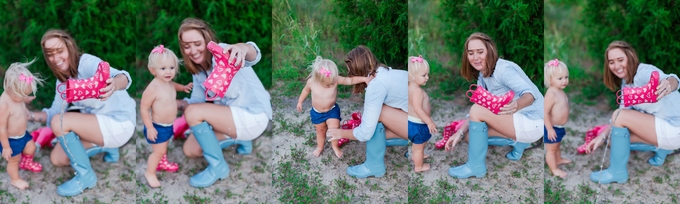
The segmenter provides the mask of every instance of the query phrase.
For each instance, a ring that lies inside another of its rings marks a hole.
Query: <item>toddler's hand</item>
[[[302,103],[297,103],[297,104],[296,108],[298,112],[302,112]]]
[[[548,138],[549,140],[554,142],[555,140],[556,142],[556,133],[554,129],[552,128],[546,128],[548,133]]]
[[[158,132],[157,131],[155,128],[151,127],[149,128],[147,128],[147,137],[150,141],[155,142],[157,137]]]
[[[10,147],[6,148],[3,148],[2,155],[2,156],[5,160],[9,160],[10,159],[13,152],[12,151]]]
[[[183,87],[183,91],[186,93],[190,93],[193,87],[193,83],[191,81],[190,83],[186,85]]]
[[[374,76],[369,76],[364,79],[366,79],[365,82],[368,86],[370,82],[371,81],[376,77]]]
[[[436,130],[436,126],[433,122],[432,124],[427,124],[429,130],[431,134],[434,134],[438,132],[437,128]]]

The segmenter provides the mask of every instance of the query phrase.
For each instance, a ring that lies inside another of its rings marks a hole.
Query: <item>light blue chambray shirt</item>
[[[110,77],[114,77],[120,74],[126,75],[128,83],[125,89],[116,91],[105,101],[101,101],[100,99],[86,99],[81,101],[73,102],[74,106],[82,107],[81,113],[83,113],[108,116],[114,120],[120,122],[129,121],[135,124],[136,118],[136,102],[129,95],[126,91],[131,85],[132,81],[128,71],[120,70],[111,67],[110,72]],[[80,58],[78,66],[78,74],[76,79],[86,79],[94,76],[98,68],[98,64],[104,60],[89,54],[83,54]],[[62,105],[64,101],[58,92],[55,92],[55,96],[52,104],[50,108],[44,108],[42,111],[47,113],[47,118],[46,123],[47,127],[51,127],[51,121],[55,115],[60,114],[62,110]],[[56,83],[58,85],[63,82],[57,80]]]
[[[252,67],[260,61],[261,57],[261,52],[258,46],[253,42],[247,42],[246,44],[252,45],[257,51],[257,57],[252,61],[246,60],[244,65],[236,74],[233,78],[231,84],[224,97],[215,99],[215,104],[237,107],[241,108],[252,114],[266,113],[269,119],[272,120],[272,109],[269,92],[265,88]],[[183,98],[190,104],[206,102],[204,82],[212,71],[212,67],[211,70],[207,72],[201,72],[193,75],[193,83],[194,87],[191,94],[190,98]],[[219,43],[221,47],[225,48],[228,44]],[[216,63],[213,57],[212,62],[213,68]]]
[[[491,93],[498,96],[506,93],[510,90],[513,90],[515,94],[513,100],[513,101],[519,99],[523,94],[528,93],[533,94],[534,100],[532,104],[516,112],[525,115],[528,119],[535,120],[539,119],[543,120],[544,116],[544,100],[543,96],[537,87],[531,81],[521,68],[516,63],[502,59],[498,59],[494,71],[490,77],[483,77],[482,72],[479,73],[477,85],[484,87]]]
[[[650,114],[666,121],[674,127],[680,127],[680,106],[678,106],[678,101],[680,101],[680,93],[677,89],[668,95],[662,98],[657,103],[647,103],[635,105],[627,108]],[[661,70],[654,66],[649,64],[644,64],[642,63],[638,66],[636,75],[634,77],[634,83],[627,83],[624,78],[622,81],[622,87],[639,87],[647,84],[653,71],[658,71],[660,80],[663,80],[673,76],[680,83],[680,78],[675,74],[666,74]],[[619,106],[623,108],[623,105]]]
[[[353,134],[356,139],[360,141],[367,141],[371,139],[376,128],[383,104],[394,108],[398,108],[408,113],[408,75],[407,71],[401,70],[397,70],[389,68],[379,67],[373,80],[369,84],[366,89],[361,125],[353,129]],[[404,125],[406,125],[407,118],[403,117]]]

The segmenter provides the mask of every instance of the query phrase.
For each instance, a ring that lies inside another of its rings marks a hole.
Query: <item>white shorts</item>
[[[516,139],[519,142],[530,143],[534,142],[538,140],[543,136],[544,130],[543,131],[544,125],[544,119],[529,120],[525,115],[518,113],[514,113],[513,117]]]
[[[236,140],[249,141],[253,140],[260,136],[266,129],[269,123],[269,119],[265,112],[256,114],[252,114],[241,108],[231,106],[232,115],[235,125],[237,137]]]
[[[130,140],[134,133],[135,129],[135,124],[129,121],[118,122],[107,116],[101,115],[96,115],[100,128],[103,137],[104,147],[111,148],[118,148],[122,146]]]
[[[671,150],[680,149],[680,127],[673,126],[666,121],[655,116],[655,127],[659,148],[667,150]]]

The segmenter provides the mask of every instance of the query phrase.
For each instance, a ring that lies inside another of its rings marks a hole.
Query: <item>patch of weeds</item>
[[[544,182],[544,199],[545,203],[566,203],[572,201],[572,192],[565,189],[565,187],[562,183],[558,181],[554,181],[550,179],[545,179]]]
[[[517,171],[513,171],[512,170],[511,175],[516,178],[521,178],[521,172]]]
[[[294,161],[280,162],[276,168],[272,183],[279,192],[279,196],[278,200],[283,203],[324,203],[326,198],[319,195],[328,195],[328,190],[327,186],[322,185],[320,181],[320,176],[318,172],[304,173],[300,173],[301,171],[307,163],[304,159],[304,150],[293,147],[290,154]]]
[[[211,203],[212,200],[208,197],[201,197],[197,195],[195,190],[193,194],[189,194],[187,191],[183,196],[184,200],[188,203]]]
[[[653,179],[654,182],[657,183],[662,184],[663,182],[663,178],[660,176],[654,176]]]

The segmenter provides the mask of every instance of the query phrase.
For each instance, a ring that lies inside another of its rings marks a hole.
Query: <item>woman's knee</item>
[[[201,157],[202,155],[202,149],[199,147],[194,147],[191,145],[185,143],[185,144],[183,147],[183,152],[185,155],[186,156],[192,158]]]
[[[68,166],[70,163],[69,158],[65,156],[67,155],[56,153],[52,153],[50,156],[50,160],[53,165],[58,167],[63,166]]]
[[[471,121],[480,122],[483,120],[483,114],[486,109],[483,107],[476,104],[473,104],[470,109],[469,114],[470,114],[469,118]]]
[[[612,113],[611,120],[611,124],[616,127],[624,127],[624,118],[627,117],[626,111],[624,111],[621,109],[617,109]]]

